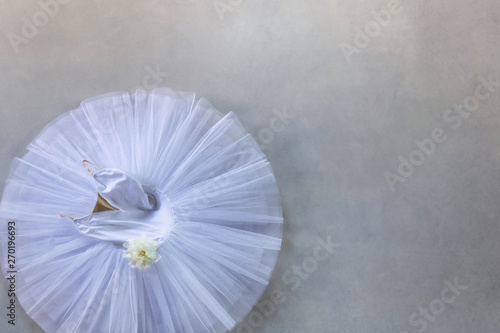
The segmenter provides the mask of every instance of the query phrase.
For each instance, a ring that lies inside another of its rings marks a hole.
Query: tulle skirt
[[[283,218],[279,193],[271,167],[255,141],[244,129],[233,113],[221,114],[205,99],[196,101],[194,93],[175,92],[169,89],[157,89],[151,92],[139,91],[132,95],[124,92],[111,93],[83,101],[79,108],[63,114],[46,126],[28,147],[28,152],[22,158],[14,160],[4,191],[0,208],[0,232],[3,274],[7,277],[15,275],[17,297],[25,311],[47,332],[223,332],[231,329],[248,314],[265,290],[273,270],[281,244]],[[91,161],[97,168],[114,168],[122,170],[142,184],[152,185],[167,198],[171,206],[173,221],[169,234],[157,250],[161,258],[147,270],[134,269],[123,255],[124,248],[82,234],[70,219],[60,214],[75,215],[89,213],[96,203],[96,186],[82,164],[83,160]]]

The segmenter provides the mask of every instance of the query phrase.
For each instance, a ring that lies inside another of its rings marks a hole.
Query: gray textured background
[[[482,87],[481,78],[500,81],[498,54],[500,50],[500,3],[495,0],[401,1],[356,1],[240,0],[178,1],[64,1],[45,16],[40,2],[0,0],[0,175],[2,188],[12,159],[23,154],[28,143],[52,118],[75,107],[85,98],[112,91],[168,86],[175,90],[194,91],[210,100],[221,112],[235,111],[243,124],[263,146],[274,169],[282,195],[285,218],[284,246],[262,304],[233,332],[383,332],[500,332],[499,200],[500,158],[500,86]],[[0,306],[0,332],[42,332],[19,308],[15,328],[6,322],[7,283],[1,278]],[[331,255],[319,263],[314,257],[319,239],[326,241],[328,236],[335,245]],[[391,16],[377,26],[373,13],[392,8]],[[455,280],[464,287],[451,293],[446,284]],[[427,144],[427,154],[419,153],[416,139]],[[457,114],[462,103],[475,112]],[[39,26],[34,32],[26,28],[34,19]],[[371,37],[355,35],[368,27]],[[387,172],[394,178],[393,189],[386,179]],[[288,116],[279,121],[275,114],[285,112]],[[410,158],[417,166],[403,166]],[[484,97],[476,106],[476,93]],[[429,144],[434,135],[440,143]]]

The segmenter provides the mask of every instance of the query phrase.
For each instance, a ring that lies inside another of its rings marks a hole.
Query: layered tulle
[[[26,155],[14,161],[4,190],[0,211],[0,228],[3,273],[6,277],[12,269],[7,261],[8,221],[15,221],[15,262],[17,296],[26,312],[47,332],[221,332],[233,328],[251,309],[267,286],[281,245],[282,217],[280,198],[271,167],[255,141],[243,128],[233,113],[223,115],[203,99],[196,101],[194,93],[179,93],[164,88],[148,93],[139,90],[131,96],[127,93],[112,93],[84,101],[78,109],[63,114],[48,125],[30,144]],[[89,214],[96,203],[96,185],[82,164],[82,160],[92,161],[96,167],[122,170],[142,184],[156,188],[168,199],[173,215],[173,223],[168,235],[157,251],[162,258],[145,271],[132,268],[123,256],[123,247],[83,235],[69,218],[60,216],[61,212],[75,216]]]

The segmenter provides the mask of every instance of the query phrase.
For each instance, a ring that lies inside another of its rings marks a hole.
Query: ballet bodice
[[[102,169],[92,175],[99,197],[98,202],[93,212],[80,218],[74,219],[74,223],[80,233],[86,236],[120,245],[128,240],[143,237],[157,241],[164,241],[169,233],[173,223],[173,214],[171,206],[166,196],[153,187],[141,184],[131,176],[118,169]]]

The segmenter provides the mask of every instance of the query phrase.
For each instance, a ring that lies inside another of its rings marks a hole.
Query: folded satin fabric
[[[147,194],[143,186],[136,180],[122,171],[117,169],[103,169],[93,174],[93,178],[98,192],[105,200],[117,209],[126,210],[132,210],[136,209],[141,210],[152,210],[156,202],[156,198],[151,194]]]
[[[98,193],[116,209],[93,213],[73,220],[77,228],[83,235],[100,240],[120,245],[129,240],[139,238],[143,236],[149,239],[162,242],[167,237],[173,222],[173,212],[167,198],[158,191],[150,186],[142,185],[131,176],[118,169],[104,169],[92,174]]]

